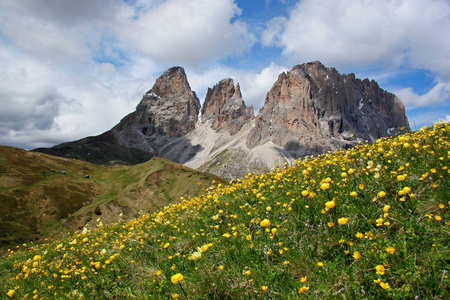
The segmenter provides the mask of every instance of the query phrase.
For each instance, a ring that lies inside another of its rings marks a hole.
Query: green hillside
[[[34,247],[11,249],[8,255],[0,259],[0,281],[2,298],[69,299],[208,299],[450,299],[450,209],[449,161],[450,157],[450,124],[438,124],[433,127],[393,138],[381,139],[370,145],[359,145],[353,149],[326,154],[316,158],[308,158],[259,176],[251,174],[229,185],[216,184],[199,197],[186,197],[182,201],[125,223],[119,223],[108,226],[100,224],[91,231],[86,230]]]
[[[6,247],[12,244],[39,241],[50,235],[60,234],[66,230],[80,229],[86,225],[95,226],[100,222],[107,224],[119,221],[119,215],[122,222],[138,217],[140,212],[149,213],[176,201],[182,196],[194,196],[202,193],[204,187],[210,185],[213,180],[222,181],[218,177],[196,171],[163,159],[155,158],[145,163],[133,166],[102,167],[74,159],[66,159],[4,146],[0,146],[0,246]]]

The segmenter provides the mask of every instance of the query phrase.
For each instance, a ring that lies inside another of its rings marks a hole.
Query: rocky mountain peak
[[[156,155],[160,155],[158,150],[174,138],[185,135],[194,129],[197,121],[200,109],[200,102],[195,93],[191,89],[184,70],[182,67],[172,67],[159,77],[150,91],[145,94],[140,102],[137,106],[136,111],[123,118],[120,123],[112,129],[120,144],[136,148],[149,150]]]
[[[254,114],[253,107],[248,107],[246,106],[241,94],[239,83],[235,86],[233,79],[228,78],[222,80],[212,88],[208,88],[207,94],[205,100],[202,110],[202,122],[213,121],[211,126],[214,130],[218,130],[222,129],[230,132],[232,135],[239,131],[246,122],[254,118]]]
[[[188,96],[193,93],[188,82],[187,77],[183,68],[181,67],[171,67],[158,78],[150,91],[148,91],[145,95],[154,94],[160,97],[164,97],[167,96],[171,97],[176,96]]]
[[[255,121],[255,125],[248,137],[246,144],[251,148],[269,141],[289,151],[295,157],[324,153],[328,150],[351,147],[361,140],[373,141],[377,138],[396,134],[402,127],[409,131],[409,124],[406,118],[404,106],[396,96],[383,90],[373,81],[356,79],[354,74],[346,75],[339,74],[336,69],[326,67],[319,62],[313,62],[295,66],[289,72],[280,74],[266,97],[264,106],[260,111]]]

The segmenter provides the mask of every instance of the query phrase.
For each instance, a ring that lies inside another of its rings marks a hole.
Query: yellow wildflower
[[[357,251],[356,250],[353,254],[353,257],[356,259],[360,259],[361,257],[360,253]]]
[[[384,275],[385,271],[385,269],[383,265],[378,265],[374,268],[376,269],[376,273],[380,275]]]
[[[341,225],[345,225],[349,220],[350,219],[343,217],[345,218],[342,218],[338,219],[338,224]]]
[[[175,284],[181,281],[182,279],[183,281],[184,276],[180,273],[178,273],[174,275],[171,277],[171,281],[174,285]]]
[[[327,209],[331,209],[335,207],[335,202],[333,201],[329,201],[325,203],[326,210]]]
[[[390,254],[395,254],[393,253],[397,250],[393,247],[390,246],[385,249],[387,253],[388,252]]]
[[[389,283],[380,282],[380,286],[384,289],[389,289],[390,287]]]
[[[310,289],[309,287],[304,286],[300,288],[298,292],[300,294],[302,294]]]
[[[261,227],[269,227],[270,225],[271,224],[269,219],[265,219],[261,221],[260,224]]]

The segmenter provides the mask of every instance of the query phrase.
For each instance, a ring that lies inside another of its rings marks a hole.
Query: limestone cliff
[[[222,129],[228,131],[233,135],[237,133],[248,121],[254,118],[254,114],[253,107],[247,107],[242,98],[239,84],[237,84],[235,88],[232,78],[222,80],[212,88],[208,88],[208,90],[202,110],[202,114],[201,116],[202,122],[213,121],[211,126],[214,130],[218,130]]]
[[[355,145],[358,140],[364,140],[372,141],[380,137],[390,136],[395,134],[402,128],[409,131],[409,124],[405,115],[404,106],[396,96],[381,89],[375,81],[356,79],[354,74],[346,75],[341,75],[333,68],[327,68],[319,62],[313,62],[295,66],[290,72],[280,74],[277,80],[267,95],[263,107],[256,118],[254,127],[247,137],[246,145],[250,148],[264,144],[270,141],[290,152],[293,157],[308,155],[315,155],[340,148],[347,148]]]

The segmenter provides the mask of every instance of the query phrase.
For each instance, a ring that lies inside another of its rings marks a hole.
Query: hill
[[[73,159],[66,159],[0,145],[0,246],[6,246],[11,244],[39,240],[52,234],[61,233],[61,228],[72,231],[82,228],[87,224],[102,222],[106,224],[117,222],[120,214],[123,221],[138,217],[141,212],[149,213],[176,201],[182,196],[196,196],[213,181],[222,182],[218,176],[199,172],[174,163],[165,159],[155,158],[145,163],[132,166],[119,165],[112,167],[99,166]]]
[[[396,137],[377,139],[374,144],[360,145],[346,151],[329,152],[316,158],[310,157],[262,175],[250,174],[228,185],[217,184],[201,196],[189,198],[129,222],[97,227],[91,231],[83,231],[43,245],[10,250],[8,255],[0,259],[0,285],[4,288],[2,297],[26,297],[80,299],[88,298],[117,299],[160,299],[175,298],[198,299],[265,299],[269,298],[336,299],[450,299],[450,250],[448,240],[450,233],[450,182],[449,178],[450,142],[450,124],[446,123]]]

